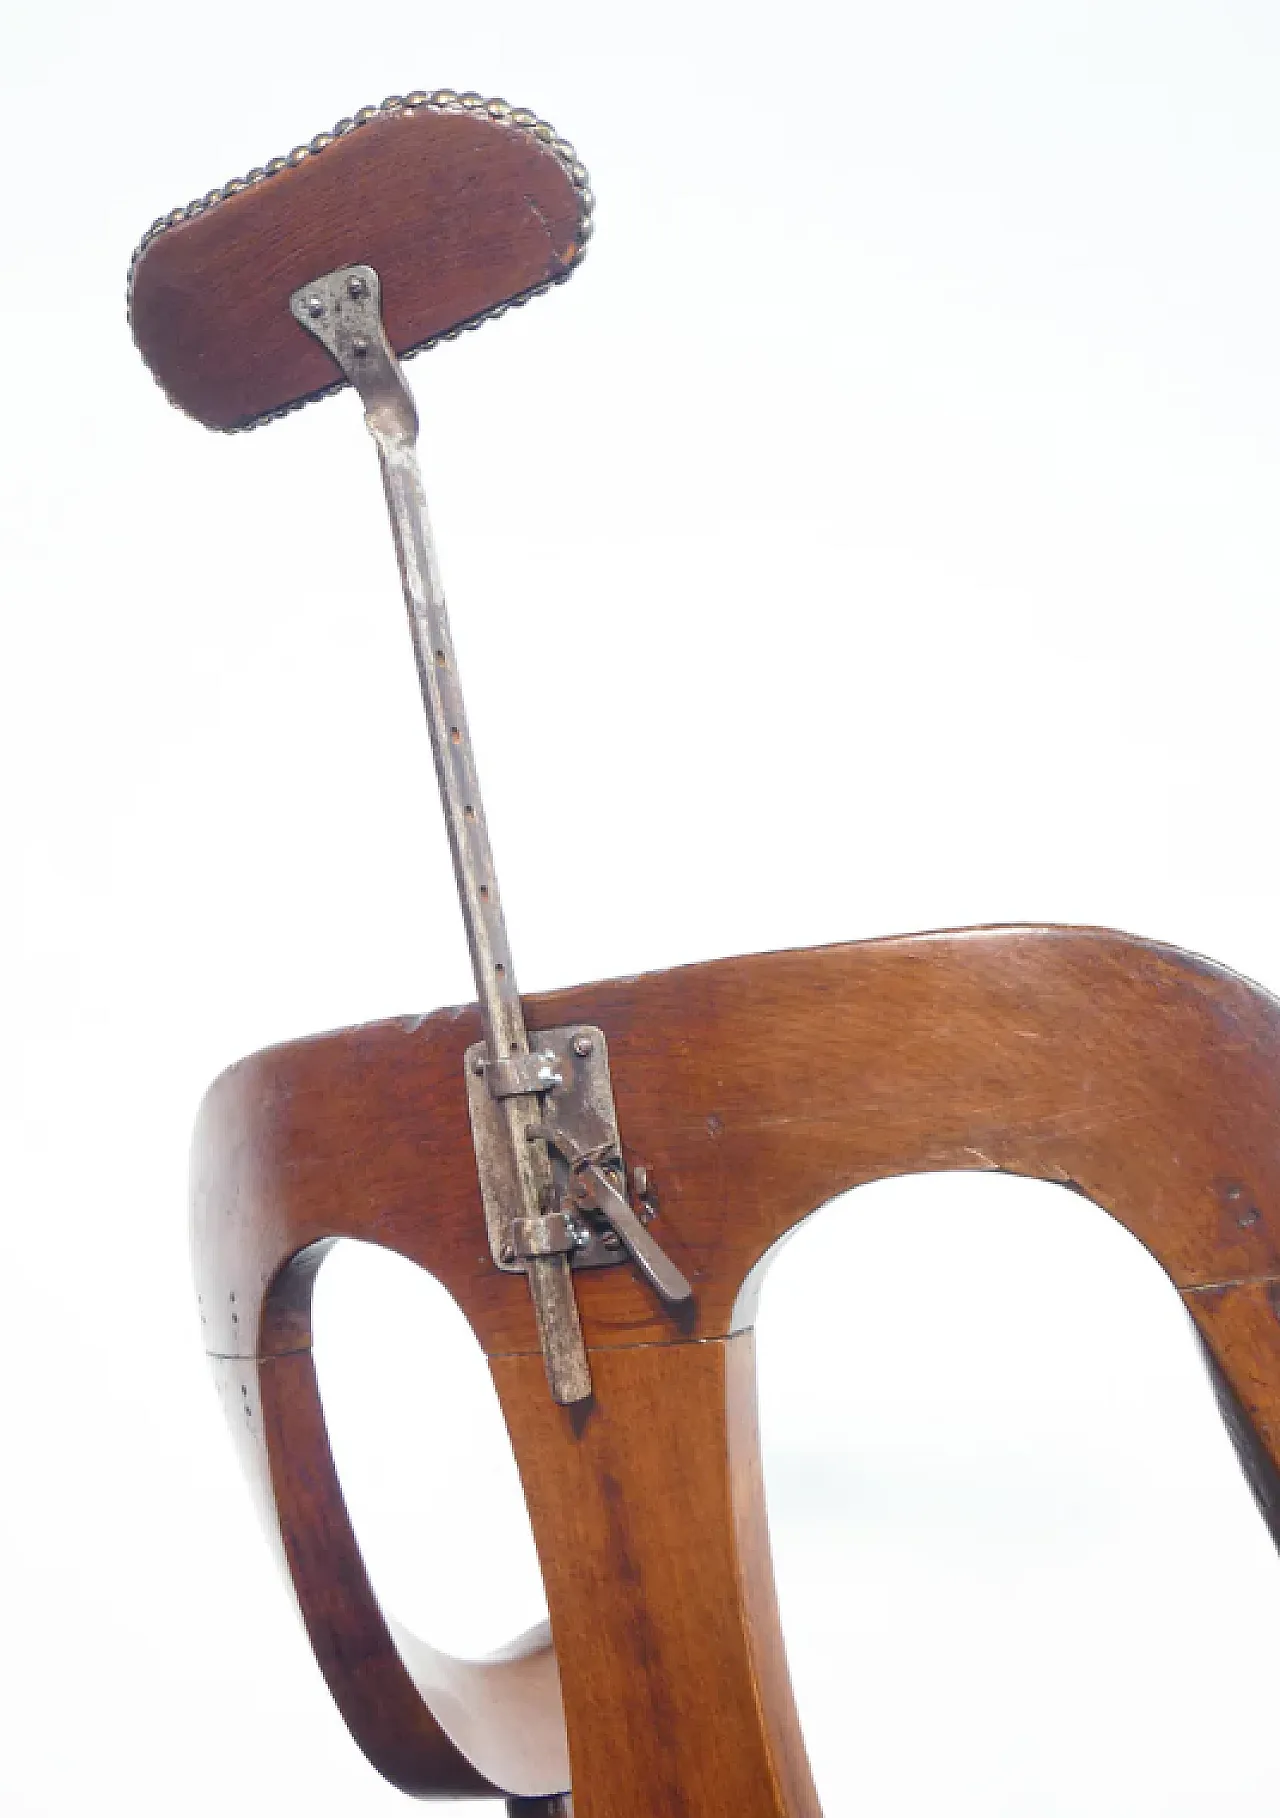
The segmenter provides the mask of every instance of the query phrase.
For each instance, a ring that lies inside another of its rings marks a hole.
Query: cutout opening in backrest
[[[1254,1818],[1275,1809],[1264,1740],[1280,1677],[1268,1639],[1280,1615],[1280,1568],[1219,1419],[1189,1319],[1160,1268],[1125,1230],[1078,1195],[1037,1182],[987,1174],[910,1177],[867,1185],[833,1203],[775,1251],[762,1291],[758,1336],[765,1475],[782,1616],[801,1715],[825,1809],[910,1818],[929,1810],[1178,1817],[1219,1809]]]
[[[547,1617],[542,1580],[513,1455],[487,1363],[459,1308],[440,1284],[404,1258],[373,1246],[344,1240],[331,1253],[317,1279],[313,1305],[316,1365],[331,1443],[354,1528],[383,1611],[438,1649],[471,1659],[491,1652]]]

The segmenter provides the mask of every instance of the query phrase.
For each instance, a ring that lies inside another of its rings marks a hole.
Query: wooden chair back
[[[194,1171],[194,1238],[206,1340],[228,1413],[326,1681],[356,1742],[386,1778],[416,1796],[508,1796],[525,1813],[573,1808],[579,1818],[816,1818],[819,1811],[791,1690],[775,1598],[757,1436],[752,1329],[760,1281],[778,1244],[821,1206],[852,1188],[888,1176],[939,1170],[997,1170],[1058,1183],[1100,1205],[1145,1244],[1181,1294],[1207,1350],[1225,1414],[1267,1521],[1280,1539],[1280,1004],[1256,987],[1198,958],[1117,934],[1060,927],[961,931],[717,962],[527,1000],[531,1030],[588,1022],[606,1032],[627,1164],[646,1168],[658,1212],[654,1232],[697,1289],[687,1316],[665,1311],[628,1268],[583,1273],[576,1278],[595,1394],[575,1409],[551,1402],[524,1282],[495,1270],[485,1247],[462,1059],[479,1030],[473,1008],[375,1024],[269,1050],[235,1066],[212,1087],[199,1120]],[[525,1489],[551,1622],[483,1665],[450,1660],[404,1630],[377,1604],[352,1531],[328,1443],[311,1352],[311,1286],[328,1249],[344,1236],[383,1246],[427,1269],[456,1300],[488,1358]],[[899,1295],[909,1318],[911,1278],[865,1279],[853,1225],[840,1244],[851,1297]]]

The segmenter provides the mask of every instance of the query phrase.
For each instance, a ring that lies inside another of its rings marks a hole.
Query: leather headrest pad
[[[289,294],[310,280],[349,263],[367,263],[380,273],[387,335],[402,356],[566,276],[583,253],[591,197],[575,153],[529,114],[494,118],[488,111],[429,103],[385,108],[273,170],[224,191],[171,225],[158,223],[136,257],[130,280],[130,318],[137,347],[173,403],[211,428],[239,428],[320,395],[343,381],[326,352],[290,315]]]

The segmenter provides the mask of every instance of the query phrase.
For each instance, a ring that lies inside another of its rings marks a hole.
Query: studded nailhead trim
[[[550,125],[528,109],[513,107],[501,98],[487,98],[474,91],[458,92],[444,88],[387,97],[378,107],[367,106],[337,122],[332,131],[318,133],[309,143],[295,147],[287,156],[277,157],[154,220],[135,249],[129,266],[127,304],[130,316],[135,271],[144,252],[162,233],[211,210],[228,199],[322,154],[330,145],[382,116],[403,112],[429,111],[480,114],[511,124],[546,146],[557,158],[571,178],[579,199],[580,223],[575,260],[564,272],[407,351],[404,359],[473,330],[565,281],[584,255],[592,230],[594,199],[587,172],[571,143],[558,136]],[[315,393],[223,433],[252,429],[285,416],[345,387],[343,379]]]

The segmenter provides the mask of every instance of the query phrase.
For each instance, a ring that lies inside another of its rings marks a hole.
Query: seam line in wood
[[[664,1340],[653,1340],[616,1344],[589,1342],[587,1348],[589,1354],[637,1350],[664,1349],[702,1345],[723,1344],[754,1330],[754,1326],[744,1326],[727,1333],[695,1335]],[[487,1354],[490,1362],[540,1355],[535,1348],[524,1350],[495,1351]]]
[[[212,1351],[206,1351],[205,1355],[214,1361],[263,1362],[285,1357],[312,1354],[313,1346],[307,1345],[263,1353],[228,1353]]]

